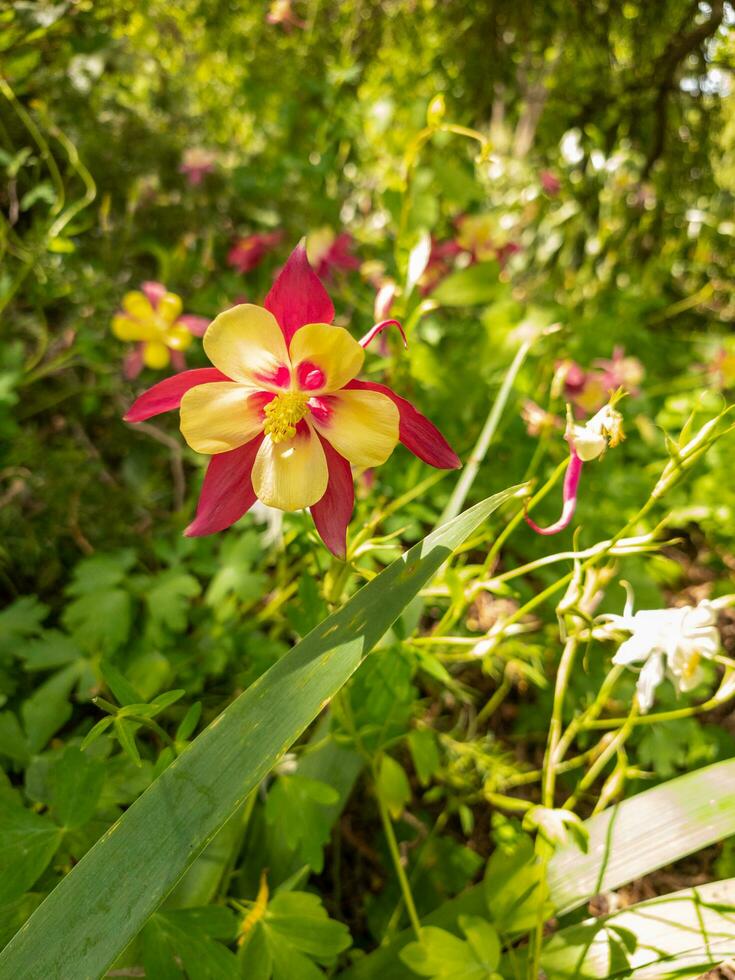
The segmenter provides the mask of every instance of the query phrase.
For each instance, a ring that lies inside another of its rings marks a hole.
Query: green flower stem
[[[630,712],[620,729],[581,779],[574,792],[563,804],[563,808],[572,810],[578,801],[581,795],[589,789],[601,773],[611,758],[620,750],[631,733],[636,721],[638,708],[635,698]]]
[[[506,698],[512,687],[512,683],[506,669],[501,683],[497,689],[484,706],[478,713],[475,720],[475,724],[479,726],[488,718],[492,716]]]
[[[421,924],[415,905],[410,885],[403,866],[392,822],[387,808],[380,794],[377,783],[377,773],[374,771],[373,778],[375,794],[386,839],[394,866],[399,882],[410,921],[417,940],[421,942]]]
[[[567,639],[564,648],[557,673],[551,719],[548,736],[546,753],[544,758],[542,782],[542,801],[543,805],[550,808],[554,808],[554,796],[556,776],[556,765],[561,760],[558,755],[559,744],[562,735],[563,719],[563,708],[566,692],[579,645],[578,639],[573,636]]]
[[[503,794],[488,791],[483,795],[486,801],[499,808],[514,812],[524,813],[533,808],[534,804],[532,802],[518,798],[507,796]]]
[[[606,540],[583,550],[572,550],[545,556],[514,568],[506,572],[475,584],[469,594],[471,598],[481,591],[494,591],[500,584],[533,571],[562,561],[586,559],[611,555],[618,557],[658,550],[668,542],[653,541],[653,533],[620,540],[616,545],[610,540]]]
[[[426,836],[416,856],[413,869],[409,878],[409,884],[413,887],[421,868],[421,863],[430,842],[443,832],[450,815],[448,810],[444,809],[439,814],[431,829]],[[391,916],[385,931],[385,937],[391,937],[399,927],[400,919],[404,906],[404,899],[401,895]]]
[[[624,667],[616,664],[608,673],[600,687],[593,703],[583,712],[572,721],[560,739],[558,747],[558,757],[562,760],[577,734],[581,731],[596,728],[595,721],[607,702],[617,682],[624,671]]]
[[[555,767],[557,775],[567,772],[586,764],[595,758],[604,743],[602,739],[592,747],[579,755],[558,763]],[[527,785],[541,780],[543,773],[543,769],[536,769],[511,777],[503,783],[503,789],[509,789],[523,785]]]
[[[730,701],[735,695],[735,686],[725,699],[716,695],[706,701],[699,704],[683,708],[662,712],[637,716],[631,723],[634,727],[685,718],[712,710]],[[628,718],[607,718],[589,722],[584,727],[588,729],[615,729],[628,722]]]

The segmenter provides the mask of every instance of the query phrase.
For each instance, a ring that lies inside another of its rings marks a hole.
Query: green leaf
[[[133,763],[138,767],[142,765],[141,759],[135,738],[135,734],[139,726],[138,724],[129,720],[122,718],[115,718],[113,723],[116,734],[122,747]]]
[[[471,306],[489,302],[496,298],[503,286],[499,282],[499,265],[494,262],[485,262],[472,265],[449,275],[440,282],[436,289],[432,291],[431,298],[442,306]]]
[[[157,980],[181,980],[184,976],[189,980],[235,980],[239,975],[237,960],[234,954],[216,939],[222,939],[228,941],[234,938],[236,923],[233,914],[224,908],[211,908],[174,910],[156,913],[143,931],[143,962],[148,976]]]
[[[120,584],[125,580],[127,573],[135,563],[135,554],[130,548],[106,555],[96,555],[82,560],[75,567],[72,581],[67,590],[69,594],[76,597],[105,591]]]
[[[466,942],[442,929],[430,926],[422,929],[421,941],[409,943],[401,952],[400,958],[416,974],[436,980],[488,980],[497,975],[495,971],[500,957],[500,942],[496,931],[490,923],[478,916],[462,916],[459,924],[467,938]]]
[[[265,813],[267,822],[291,850],[298,851],[301,864],[307,864],[318,873],[323,869],[323,847],[330,838],[331,826],[325,807],[334,805],[339,799],[337,792],[324,782],[303,777],[298,772],[292,775],[279,776],[270,790],[266,802]]]
[[[411,791],[407,776],[402,766],[389,755],[385,754],[381,757],[377,781],[377,791],[393,819],[399,819],[411,796]]]
[[[262,593],[265,582],[263,576],[253,570],[253,566],[261,555],[260,535],[250,531],[239,537],[231,536],[223,546],[218,565],[218,570],[211,582],[205,597],[206,602],[209,606],[216,607],[228,600],[235,598],[241,601],[256,600]]]
[[[114,718],[108,715],[99,720],[87,734],[84,738],[81,744],[81,749],[84,750],[102,734],[109,727],[113,724]]]
[[[152,579],[146,580],[149,584],[145,591],[144,596],[149,613],[148,631],[153,642],[160,642],[165,638],[167,633],[181,633],[186,629],[188,622],[188,612],[191,600],[200,594],[201,587],[197,579],[191,575],[175,569],[171,569]]]
[[[108,687],[120,705],[124,706],[141,702],[144,700],[138,691],[130,683],[118,669],[108,662],[104,662],[101,666],[101,673]]]
[[[269,932],[281,945],[287,944],[325,965],[331,964],[339,954],[351,945],[350,933],[345,925],[329,918],[318,896],[309,892],[280,892],[269,902],[265,920]]]
[[[324,980],[324,975],[308,958],[286,943],[278,942],[269,944],[269,951],[272,958],[272,974],[273,980],[292,980],[297,977],[301,980]],[[249,978],[249,973],[243,975]]]
[[[247,941],[241,948],[238,954],[238,959],[241,969],[240,976],[245,980],[270,980],[273,970],[273,961],[266,933],[261,924],[257,924],[251,933]]]
[[[475,916],[459,916],[459,924],[476,958],[488,971],[493,971],[499,963],[501,950],[501,943],[496,929],[485,919]]]
[[[70,700],[71,691],[78,679],[83,665],[83,661],[78,661],[55,674],[46,681],[22,704],[21,713],[31,753],[39,752],[48,741],[71,717],[72,707]]]
[[[427,786],[431,778],[438,770],[440,766],[440,758],[435,735],[431,729],[417,729],[410,732],[408,736],[408,743],[416,773],[422,786]]]
[[[41,671],[61,667],[71,663],[83,657],[82,651],[72,638],[57,630],[45,630],[39,638],[28,641],[18,652],[24,661],[24,666],[27,671]]]
[[[66,606],[62,617],[64,624],[81,644],[92,651],[114,652],[127,640],[130,630],[132,610],[130,595],[121,589],[110,589],[82,596]]]
[[[510,851],[499,846],[492,854],[488,863],[484,880],[485,899],[493,921],[501,932],[513,934],[531,930],[538,919],[540,904],[547,902],[548,894],[543,882],[542,870],[530,838],[525,836],[520,838],[515,847]]]
[[[159,713],[178,701],[186,694],[185,690],[181,689],[177,689],[164,692],[158,695],[150,702],[150,706],[155,707],[155,714]]]
[[[0,975],[100,976],[135,935],[205,845],[344,684],[406,606],[459,546],[504,502],[519,493],[517,487],[487,499],[436,530],[385,569],[265,673],[215,719],[120,818],[111,831],[92,848],[50,894],[22,930],[0,954]],[[130,874],[130,859],[135,854],[136,874]]]
[[[79,748],[68,746],[61,757],[53,763],[49,775],[50,803],[54,809],[57,822],[67,828],[80,826],[88,821],[94,814],[105,780],[105,769],[102,763],[84,754]]]
[[[57,850],[62,838],[62,831],[47,818],[33,813],[23,807],[8,791],[0,791],[0,905],[10,902],[18,898],[33,885],[48,865]],[[32,975],[31,970],[25,975]]]
[[[14,713],[10,711],[0,712],[0,754],[25,766],[30,760],[31,755],[29,747],[20,725]]]
[[[626,977],[663,977],[699,976],[735,953],[735,878],[681,891],[649,900],[608,916],[569,927],[552,936],[542,952],[541,963],[547,975],[555,980],[609,980]]]
[[[12,638],[17,639],[35,635],[41,632],[43,623],[49,611],[47,606],[39,601],[36,596],[24,596],[14,602],[0,613],[0,633],[5,641]]]
[[[202,706],[202,702],[194,702],[187,710],[176,731],[176,741],[186,741],[191,735],[196,728],[201,716]]]

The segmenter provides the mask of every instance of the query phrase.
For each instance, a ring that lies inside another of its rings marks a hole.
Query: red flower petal
[[[275,281],[264,302],[264,307],[273,314],[281,327],[287,344],[298,329],[308,323],[332,323],[334,316],[334,309],[331,301],[319,278],[308,263],[305,246],[301,242],[293,251]]]
[[[185,371],[168,378],[158,383],[138,397],[124,417],[126,422],[140,422],[159,414],[178,408],[184,394],[192,387],[205,383],[231,380],[216,368],[203,368]]]
[[[372,390],[382,393],[391,398],[398,408],[400,413],[399,430],[399,439],[414,455],[431,466],[443,469],[456,469],[461,467],[461,461],[435,426],[409,402],[398,395],[386,386],[373,382],[354,380],[343,386],[348,389]]]
[[[403,340],[404,348],[408,347],[406,336],[402,326],[398,320],[392,319],[387,319],[375,324],[359,341],[360,345],[365,349],[371,343],[373,339],[389,326],[397,326]]]
[[[526,514],[525,519],[528,524],[536,533],[546,536],[554,535],[562,531],[570,524],[576,509],[578,489],[583,463],[570,443],[570,460],[565,476],[563,488],[563,504],[562,513],[558,521],[547,527],[543,528],[538,525]]]
[[[234,450],[212,456],[208,466],[198,503],[196,517],[184,532],[187,537],[208,535],[228,528],[243,516],[255,502],[256,496],[252,487],[251,474],[255,457],[264,436],[260,434],[249,442]]]
[[[354,484],[350,466],[347,460],[335,451],[330,443],[319,436],[327,461],[329,472],[329,481],[325,494],[310,510],[317,530],[328,549],[337,557],[344,560],[346,553],[346,530],[352,515],[354,504]]]

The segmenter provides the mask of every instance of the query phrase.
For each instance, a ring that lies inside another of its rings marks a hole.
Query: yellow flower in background
[[[172,360],[175,367],[182,369],[185,365],[182,353],[191,345],[194,336],[202,336],[210,322],[206,318],[187,314],[182,315],[183,305],[181,298],[176,294],[168,291],[163,284],[156,282],[143,282],[140,291],[131,291],[124,296],[121,310],[115,314],[112,323],[112,331],[120,340],[138,343],[137,347],[125,360],[125,373],[127,377],[136,377],[144,366],[154,369],[166,368]]]

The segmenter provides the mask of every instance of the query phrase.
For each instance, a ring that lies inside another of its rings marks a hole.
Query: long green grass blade
[[[472,534],[496,508],[520,490],[513,488],[483,501],[429,535],[392,564],[310,634],[231,704],[128,810],[54,890],[0,954],[1,980],[93,980],[100,977],[135,935],[208,842],[344,684],[398,616],[452,552]]]
[[[735,833],[735,760],[726,760],[677,778],[632,797],[585,822],[590,836],[588,854],[583,854],[574,846],[559,850],[550,861],[548,872],[551,898],[556,914],[561,915],[578,907],[600,892],[614,889],[663,867]],[[399,950],[414,937],[407,931],[359,962],[340,976],[347,980],[402,980],[406,969],[397,960]],[[443,905],[423,920],[429,924],[456,931],[459,915],[487,915],[482,886],[478,884]]]

